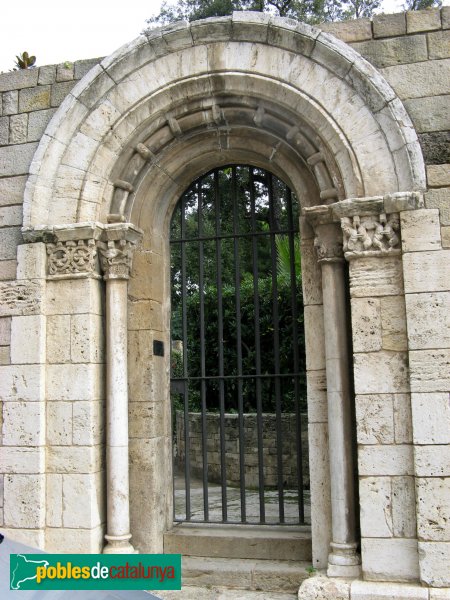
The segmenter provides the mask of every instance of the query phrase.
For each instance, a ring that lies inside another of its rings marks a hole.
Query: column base
[[[356,578],[361,575],[361,565],[360,556],[356,553],[357,543],[347,543],[343,544],[331,542],[331,552],[328,558],[328,564],[327,573],[328,577],[335,577]]]
[[[131,534],[127,534],[122,536],[116,536],[104,535],[107,543],[103,550],[103,554],[130,554],[139,553],[134,548],[129,542],[131,538]]]

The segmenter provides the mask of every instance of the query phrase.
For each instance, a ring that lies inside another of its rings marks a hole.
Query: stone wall
[[[283,477],[284,486],[297,489],[296,414],[284,414],[281,418]],[[243,430],[244,448],[245,480],[246,487],[258,489],[259,483],[259,470],[257,450],[258,446],[257,435],[257,419],[255,414],[244,414],[244,426]],[[226,476],[227,484],[239,486],[240,482],[240,464],[238,415],[226,413],[224,427]],[[263,413],[264,482],[266,486],[277,486],[277,447],[276,414]],[[220,414],[208,413],[206,420],[208,468],[208,481],[221,483],[220,436]],[[202,444],[202,426],[200,413],[189,413],[189,462],[192,475],[201,478],[203,473]],[[177,410],[176,417],[177,466],[182,473],[185,463],[185,438],[184,413]],[[304,489],[309,489],[309,470],[307,440],[307,422],[306,415],[302,415],[302,456]]]
[[[309,139],[326,139],[322,150],[300,145],[301,161],[274,145],[264,107],[247,106],[250,87],[236,85],[228,72],[219,81],[233,88],[234,100],[245,98],[238,118],[251,112],[247,138],[233,137],[237,149],[230,159],[241,161],[265,152],[275,169],[283,166],[307,188],[301,200],[334,201],[339,172],[326,148],[337,148],[344,181],[357,190],[358,162],[367,166],[358,173],[376,198],[357,198],[366,204],[347,216],[358,231],[363,217],[372,220],[372,233],[397,219],[400,225],[394,253],[352,257],[349,266],[356,402],[363,577],[374,580],[411,581],[438,587],[449,586],[450,546],[448,488],[449,443],[450,215],[449,100],[450,60],[449,39],[450,11],[449,7],[323,26],[347,44],[286,20],[240,14],[228,20],[175,26],[164,33],[142,38],[92,70],[75,92],[73,86],[98,60],[0,74],[0,387],[2,431],[0,454],[0,525],[17,540],[57,551],[99,551],[103,544],[105,515],[104,436],[104,304],[102,283],[95,269],[87,277],[51,278],[46,271],[47,238],[21,237],[22,205],[27,178],[27,224],[63,224],[107,218],[111,197],[119,208],[132,188],[121,174],[132,176],[144,165],[152,165],[137,181],[140,197],[132,217],[147,228],[144,244],[135,255],[135,265],[129,285],[130,458],[133,537],[144,550],[161,551],[161,533],[170,514],[170,417],[168,413],[168,360],[151,355],[153,339],[168,342],[169,295],[164,283],[167,264],[166,216],[195,169],[205,168],[206,149],[218,160],[217,139],[202,138],[202,155],[191,142],[189,127],[198,127],[194,108],[185,115],[176,103],[192,101],[186,89],[200,95],[195,79],[211,58],[219,70],[231,64],[233,74],[246,64],[246,80],[256,86],[272,77],[275,87],[257,89],[276,115],[286,148],[299,131],[282,129],[279,114],[289,112],[281,101],[303,102],[312,123],[321,109],[324,117]],[[326,567],[331,531],[331,508],[328,436],[326,340],[320,267],[315,256],[313,227],[303,225],[302,238],[308,382],[308,408],[314,564]],[[152,114],[159,148],[172,144],[176,149],[166,162],[177,174],[189,159],[190,177],[170,187],[149,148],[139,143],[142,120],[149,119],[148,89],[155,91],[158,80],[176,84],[159,97],[164,115]],[[421,181],[417,154],[413,154],[414,136],[400,102],[404,103],[419,137],[426,163],[427,189],[395,187],[406,172],[407,181]],[[201,97],[206,134],[222,126],[226,107],[206,104],[211,98]],[[348,44],[371,62],[395,91],[396,98],[374,71],[356,59]],[[44,164],[65,177],[56,183],[40,168]],[[340,137],[325,127],[333,119],[348,134]],[[312,77],[295,79],[292,64]],[[60,104],[63,108],[42,137],[44,130]],[[379,99],[392,98],[389,113]],[[398,198],[389,193],[421,191]],[[365,115],[358,123],[355,106]],[[191,79],[192,88],[176,86]],[[350,163],[347,147],[358,159]],[[334,203],[337,212],[346,199]]]

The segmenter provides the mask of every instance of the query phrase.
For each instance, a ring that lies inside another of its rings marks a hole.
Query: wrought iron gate
[[[271,173],[251,166],[232,165],[215,170],[198,179],[183,195],[174,212],[171,227],[171,287],[172,317],[171,392],[173,407],[174,446],[174,493],[175,521],[297,524],[305,522],[305,500],[308,478],[305,469],[306,427],[301,426],[306,408],[305,369],[297,204],[289,188]]]

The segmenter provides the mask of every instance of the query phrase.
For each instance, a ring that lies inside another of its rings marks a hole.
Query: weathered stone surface
[[[396,36],[400,36],[406,34],[406,18],[405,13],[398,13],[394,14],[384,14],[374,15],[372,21],[374,36],[374,38],[379,38]]]
[[[47,281],[47,298],[46,303],[48,315],[61,314],[81,314],[85,313],[102,314],[101,297],[99,291],[101,284],[99,281],[91,279]]]
[[[56,65],[46,65],[48,66],[43,66],[39,68],[38,85],[48,85],[54,83],[56,76]]]
[[[413,455],[412,446],[406,445],[370,445],[364,446],[360,445],[358,449],[358,455],[359,475],[363,476],[410,475],[414,475]]]
[[[0,227],[8,227],[20,225],[22,224],[22,205],[12,205],[14,206],[0,207]]]
[[[405,476],[401,477],[391,477],[392,491],[392,511],[393,533],[394,537],[415,538],[417,534],[416,527],[416,506],[415,479],[411,476]]]
[[[448,31],[439,31],[427,34],[428,45],[429,51],[429,59],[439,59],[446,58],[450,56],[450,36]]]
[[[328,32],[345,42],[355,42],[363,40],[370,40],[372,36],[372,32],[370,19],[363,18],[355,22],[347,21],[328,23],[321,23],[319,26],[321,30]]]
[[[9,146],[0,148],[0,176],[3,177],[27,174],[29,169],[32,158],[37,147],[37,143],[28,143],[24,144]]]
[[[19,227],[9,227],[11,228],[1,229],[0,232],[0,260],[11,260],[16,258],[17,249],[17,245],[21,243],[22,239],[21,233]]]
[[[406,302],[408,314],[408,336],[409,348],[413,350],[439,348],[450,348],[450,292],[439,292],[435,293],[406,294]]]
[[[450,59],[429,61],[388,67],[381,69],[381,72],[401,99],[415,98],[438,95],[448,94],[448,89],[447,82],[450,77]]]
[[[321,575],[316,575],[304,580],[300,587],[298,594],[299,600],[348,600],[350,592],[350,584],[348,581],[342,580],[336,578],[330,579]]]
[[[71,361],[74,363],[95,363],[104,361],[104,343],[102,317],[98,315],[87,314],[85,315],[73,315],[71,318],[71,333],[70,337],[71,355]]]
[[[413,539],[389,539],[363,538],[361,542],[362,548],[362,563],[363,573],[366,578],[372,580],[376,580],[413,581],[418,579],[419,571],[417,545],[417,541]]]
[[[62,527],[62,474],[47,474],[46,479],[46,523],[47,527]]]
[[[450,186],[450,164],[443,164],[441,165],[428,165],[426,169],[427,171],[427,179],[429,187],[439,187]]]
[[[441,14],[442,28],[445,29],[449,29],[450,27],[450,7],[446,6],[443,6],[441,10]]]
[[[444,392],[448,391],[450,384],[450,350],[445,349],[443,350],[419,350],[411,351],[409,356],[410,360],[410,379],[412,392]]]
[[[70,446],[72,443],[72,402],[58,402],[47,402],[46,428],[48,445],[61,446]]]
[[[11,90],[16,90],[24,88],[33,87],[37,85],[38,75],[38,69],[29,69],[27,70],[19,70],[0,74],[0,92]]]
[[[4,260],[0,262],[0,281],[10,281],[15,279],[16,275],[16,260]]]
[[[73,403],[72,437],[74,445],[87,446],[100,444],[104,442],[104,409],[103,402],[99,401],[78,401]]]
[[[88,73],[89,70],[102,61],[103,57],[98,58],[88,59],[76,61],[74,64],[74,79],[78,80]]]
[[[391,481],[391,477],[369,477],[361,479],[359,483],[360,497],[360,507],[361,533],[362,537],[384,537],[389,538],[393,536],[392,510]]]
[[[9,316],[18,315],[37,314],[40,312],[42,296],[42,288],[40,284],[36,282],[2,282],[0,285],[0,316]]]
[[[381,325],[381,308],[379,299],[365,298],[352,298],[351,302],[352,316],[352,330],[353,348],[354,352],[371,352],[381,350],[382,346]]]
[[[411,393],[413,431],[414,444],[448,444],[449,438],[450,416],[450,403],[447,393]]]
[[[65,363],[70,362],[71,349],[70,346],[70,323],[71,319],[70,315],[53,315],[48,317],[47,318],[47,359],[49,363]]]
[[[320,370],[325,368],[325,339],[323,313],[323,305],[312,305],[310,306],[305,306],[304,312],[306,353],[306,366],[307,370]]]
[[[322,304],[322,286],[320,265],[318,264],[316,251],[312,244],[307,244],[303,243],[301,247],[302,280],[303,296],[305,306],[313,304]]]
[[[445,445],[440,445],[418,446],[415,447],[415,463],[416,475],[419,477],[450,477],[450,444]],[[448,492],[448,478],[445,486]]]
[[[381,325],[382,347],[384,350],[403,351],[407,351],[406,323],[405,304],[403,296],[387,296],[380,299],[381,317]]]
[[[443,95],[434,97],[420,98],[414,98],[405,101],[405,106],[418,132],[423,132],[444,131],[450,129],[450,117],[447,110],[450,100],[450,96]]]
[[[445,248],[450,248],[450,226],[446,226],[448,227],[441,227],[441,233],[442,247]]]
[[[393,398],[392,394],[373,394],[371,395],[357,395],[355,399],[357,426],[357,439],[359,444],[394,444],[394,421]]]
[[[400,214],[402,237],[402,246],[403,252],[409,252],[441,249],[440,227],[439,212],[437,209],[420,209],[415,211],[406,211]]]
[[[56,76],[56,82],[70,81],[74,79],[74,64],[68,61],[57,65]]]
[[[450,563],[450,542],[431,542],[419,541],[418,547],[420,563],[420,578],[422,582],[431,586],[442,587],[450,587],[450,573],[448,567]]]
[[[432,292],[437,291],[450,291],[450,250],[441,250],[430,252],[416,252],[408,253],[403,256],[405,289],[406,293]]]
[[[423,152],[424,159],[428,165],[438,165],[450,162],[450,132],[435,132],[418,134],[419,141]]]
[[[76,82],[74,81],[70,81],[66,82],[56,83],[51,86],[51,95],[50,99],[49,106],[44,108],[54,107],[58,107],[74,86]]]
[[[411,407],[410,394],[394,394],[393,398],[394,416],[394,435],[395,443],[400,444],[405,444],[412,443],[412,422]]]
[[[450,495],[448,492],[448,479],[437,477],[432,477],[428,478],[418,477],[416,481],[417,497],[417,532],[421,541],[440,542],[444,542],[448,541],[450,534]],[[447,460],[450,454],[448,453]]]
[[[32,447],[13,447],[3,446],[0,455],[0,468],[3,473],[23,473],[27,474],[34,473],[44,473],[45,469],[45,458],[44,453],[41,448]]]
[[[21,90],[19,93],[19,112],[27,112],[51,108],[50,107],[50,100],[51,86],[39,86],[39,87]]]
[[[403,288],[403,277],[399,257],[373,258],[371,257],[354,260],[350,262],[350,287],[351,297],[373,297],[402,294]]]
[[[99,399],[103,397],[103,372],[102,365],[91,364],[68,364],[58,365],[54,364],[47,367],[47,378],[46,387],[48,400],[78,400]]]
[[[10,122],[10,138],[9,140],[10,144],[21,144],[27,142],[27,138],[28,114],[21,114],[19,115],[12,115],[9,120]]]
[[[4,317],[0,319],[0,345],[10,345],[11,327],[11,317]]]
[[[352,44],[352,47],[377,68],[382,68],[407,63],[415,63],[427,60],[428,56],[426,38],[425,36],[418,35],[414,36],[403,37],[381,40],[373,40]]]
[[[9,140],[9,118],[7,117],[0,117],[0,146],[3,146],[8,144]]]
[[[354,580],[351,585],[351,600],[428,600],[428,596],[429,590],[416,585],[410,585],[398,583],[376,582]],[[386,15],[389,17],[398,15]]]
[[[92,528],[101,524],[104,520],[103,509],[103,478],[101,473],[94,474],[64,474],[62,485],[62,518],[64,527],[81,528]]]
[[[386,351],[364,354],[354,354],[354,369],[355,391],[358,394],[399,393],[409,392],[407,353]]]
[[[427,10],[409,11],[406,14],[407,30],[407,34],[416,32],[433,30],[442,28],[441,27],[440,9],[425,9]]]
[[[22,203],[26,180],[26,176],[20,176],[16,177],[7,177],[0,179],[0,205],[13,205]]]
[[[10,347],[8,346],[0,346],[0,365],[8,365],[11,363],[10,358]]]
[[[448,187],[446,188],[431,190],[425,194],[425,205],[429,208],[434,208],[439,210],[440,221],[441,225],[450,225],[450,188]]]
[[[3,439],[3,444],[10,446],[36,446],[45,445],[45,427],[44,423],[45,411],[44,403],[40,402],[5,402],[3,412],[3,424],[4,428]]]
[[[327,407],[326,384],[326,377],[325,370],[318,371],[307,371],[307,387],[308,409],[308,423],[322,423],[327,422]]]
[[[68,473],[97,473],[103,466],[103,453],[100,446],[49,446],[47,449],[47,468],[49,473],[59,473],[63,474]]]
[[[45,523],[45,477],[42,475],[21,475],[15,474],[6,476],[4,482],[4,515],[5,525],[9,527],[28,528],[36,528],[43,527]]]
[[[11,362],[14,364],[34,364],[45,363],[46,358],[45,353],[45,343],[46,339],[45,322],[45,317],[42,315],[31,315],[29,316],[16,316],[12,317],[11,330]]]
[[[15,114],[19,112],[18,101],[18,90],[13,90],[8,92],[4,92],[2,95],[2,112],[3,116],[11,115]]]
[[[28,122],[28,134],[27,141],[31,142],[32,141],[40,140],[48,124],[56,109],[50,109],[46,110],[42,110],[29,113]]]
[[[45,532],[45,546],[47,551],[63,553],[101,553],[104,545],[104,524],[93,529],[80,529],[58,528],[48,527]]]

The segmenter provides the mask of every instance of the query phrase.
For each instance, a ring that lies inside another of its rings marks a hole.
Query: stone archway
[[[330,502],[329,458],[324,449],[327,437],[327,411],[324,404],[325,352],[324,348],[322,280],[314,249],[314,238],[331,287],[339,290],[333,323],[344,314],[342,276],[335,270],[340,235],[336,222],[383,204],[378,213],[388,212],[382,197],[425,189],[423,162],[415,132],[398,98],[374,68],[343,43],[306,25],[258,14],[237,13],[231,17],[170,26],[136,39],[91,70],[67,97],[46,130],[33,161],[25,195],[25,233],[30,242],[51,240],[50,258],[75,246],[91,249],[89,268],[80,267],[77,292],[89,296],[86,314],[97,313],[101,291],[95,264],[96,245],[123,257],[123,269],[113,275],[120,280],[129,276],[127,313],[114,313],[112,300],[107,328],[111,333],[118,318],[128,318],[130,425],[131,527],[135,544],[144,551],[161,551],[163,531],[170,525],[170,431],[167,357],[154,356],[151,346],[155,340],[168,344],[168,229],[171,211],[185,187],[199,175],[224,163],[248,162],[275,172],[294,189],[306,216],[302,224],[307,329],[312,342],[321,352],[309,354],[311,377],[311,449],[316,468],[313,525],[314,560],[316,565],[326,567],[333,527],[331,507],[335,524],[347,507]],[[72,294],[73,272],[54,262],[55,271],[49,273],[47,294]],[[107,533],[119,543],[128,541],[127,523]],[[140,234],[144,237],[130,267],[131,247]],[[327,349],[327,358],[346,361],[346,356],[332,354],[337,346]],[[127,456],[128,435],[117,444]],[[345,546],[340,566],[355,566],[354,561],[346,562]],[[91,545],[101,545],[101,535],[97,529]],[[91,494],[96,495],[101,483],[92,481]],[[341,443],[341,459],[351,457]],[[118,376],[126,382],[126,368]],[[124,308],[124,285],[120,302]],[[114,489],[108,491],[114,504]],[[126,346],[122,346],[122,368]],[[333,539],[338,552],[340,540]],[[59,376],[52,365],[52,377]]]

